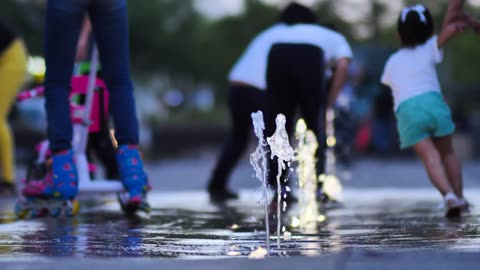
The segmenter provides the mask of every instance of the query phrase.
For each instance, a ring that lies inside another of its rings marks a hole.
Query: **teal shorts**
[[[439,92],[432,92],[434,91],[419,95],[404,101],[399,106],[396,112],[397,122],[397,126],[399,134],[401,147],[403,149],[412,146],[421,141],[427,138],[448,136],[455,131],[455,125],[453,122],[450,109]]]

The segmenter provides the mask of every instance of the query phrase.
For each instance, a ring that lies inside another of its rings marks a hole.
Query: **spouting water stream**
[[[335,164],[336,160],[334,148],[337,142],[336,140],[334,124],[335,114],[334,110],[331,109],[326,111],[326,142],[327,146],[326,153],[326,166],[325,170],[327,175],[336,175],[336,169]]]
[[[251,114],[252,122],[253,120],[254,132],[258,140],[258,144],[254,152],[250,156],[250,162],[253,167],[255,171],[256,178],[262,182],[265,217],[266,239],[266,245],[267,255],[271,254],[270,253],[270,232],[269,228],[268,207],[267,167],[267,158],[265,148],[267,145],[264,138],[264,133],[265,125],[262,111],[258,111]]]
[[[278,171],[276,179],[277,181],[277,247],[280,248],[281,217],[281,210],[287,206],[285,205],[281,206],[282,196],[286,197],[286,193],[282,195],[282,189],[281,180],[282,170],[286,170],[286,163],[290,163],[291,161],[295,160],[295,156],[294,151],[289,142],[288,134],[285,127],[286,121],[286,117],[282,114],[278,114],[276,118],[276,129],[273,135],[267,138],[267,143],[269,144],[271,152],[271,158],[277,157],[278,167]]]
[[[326,111],[326,136],[327,134],[326,142],[327,146],[326,151],[325,170],[325,174],[319,175],[319,181],[322,182],[322,189],[325,194],[330,198],[334,200],[341,200],[342,186],[340,181],[336,175],[336,167],[335,146],[337,142],[335,135],[334,123],[335,119],[335,113],[333,109],[331,109]]]
[[[315,153],[318,147],[318,143],[316,137],[312,131],[307,129],[306,123],[303,119],[299,119],[296,125],[295,136],[298,141],[298,145],[296,151],[297,166],[296,171],[298,176],[299,186],[301,192],[300,201],[300,205],[301,209],[299,219],[299,226],[307,233],[316,233],[316,230],[318,222],[323,216],[318,213],[318,203],[316,198],[317,186],[316,160]]]
[[[296,124],[295,135],[298,143],[296,149],[296,170],[300,194],[299,199],[299,207],[298,216],[292,217],[291,226],[294,228],[298,227],[301,233],[308,236],[304,238],[307,243],[306,246],[305,254],[309,254],[314,255],[313,250],[317,250],[319,247],[312,236],[319,234],[319,224],[325,221],[326,217],[319,210],[319,203],[317,199],[317,173],[316,166],[317,160],[315,154],[319,145],[316,136],[312,131],[307,129],[307,125],[303,119],[299,119]]]

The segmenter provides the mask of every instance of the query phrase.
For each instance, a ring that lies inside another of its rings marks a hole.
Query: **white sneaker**
[[[465,205],[455,194],[451,193],[447,193],[444,197],[445,204],[446,210],[445,216],[448,218],[453,218],[460,217],[462,211],[465,206]]]
[[[458,201],[459,201],[461,205],[462,211],[466,212],[470,212],[471,205],[470,204],[467,200],[463,198],[459,198]]]

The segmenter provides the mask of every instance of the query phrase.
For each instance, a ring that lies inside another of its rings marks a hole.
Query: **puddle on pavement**
[[[128,219],[121,213],[115,200],[99,203],[84,203],[80,214],[73,218],[51,218],[15,220],[13,214],[14,200],[0,200],[0,256],[13,257],[31,256],[119,257],[146,257],[201,258],[247,256],[256,248],[265,244],[265,230],[263,222],[263,204],[259,203],[261,192],[243,192],[239,201],[221,205],[210,203],[206,194],[202,192],[177,192],[173,193],[153,193],[150,197],[153,210],[149,219]],[[347,190],[344,195],[346,199],[343,206],[324,210],[325,217],[308,226],[303,226],[294,220],[303,212],[298,204],[289,208],[282,221],[291,236],[281,240],[281,247],[277,248],[274,234],[271,238],[272,256],[313,256],[339,252],[349,248],[365,248],[371,250],[438,249],[452,249],[471,250],[480,248],[480,224],[478,220],[480,213],[476,208],[468,215],[459,220],[446,220],[438,206],[438,197],[433,191],[425,189],[416,191],[378,190],[367,192],[360,190]],[[470,197],[480,198],[480,190]],[[270,222],[271,226],[276,226],[276,222]]]

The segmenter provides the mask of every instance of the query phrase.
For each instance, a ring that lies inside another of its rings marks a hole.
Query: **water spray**
[[[277,246],[280,247],[281,219],[281,206],[282,189],[281,182],[282,170],[285,170],[287,164],[289,165],[291,161],[295,160],[295,154],[293,149],[290,145],[289,141],[288,134],[285,127],[286,121],[286,117],[282,114],[278,114],[276,118],[276,129],[274,133],[271,137],[267,138],[267,142],[270,147],[271,153],[271,158],[277,157],[278,169],[276,180],[277,180]],[[286,206],[286,202],[283,207],[284,209]],[[286,198],[286,192],[285,195]]]

